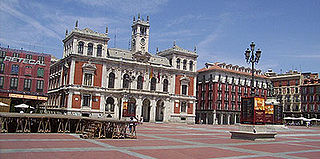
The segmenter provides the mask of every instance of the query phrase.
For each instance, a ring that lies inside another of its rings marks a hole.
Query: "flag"
[[[151,68],[149,74],[149,78],[150,80],[153,76],[153,68]]]

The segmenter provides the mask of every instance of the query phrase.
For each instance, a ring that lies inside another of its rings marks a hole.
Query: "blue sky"
[[[50,53],[61,59],[63,48],[62,40],[66,29],[71,30],[78,19],[80,29],[88,27],[99,32],[104,32],[108,24],[110,38],[109,47],[128,48],[131,31],[132,17],[140,12],[143,17],[150,16],[150,37],[149,52],[155,53],[157,47],[162,50],[172,47],[174,40],[177,45],[189,50],[193,50],[194,46],[197,45],[198,61],[198,69],[202,68],[206,62],[224,62],[249,67],[244,58],[244,51],[253,40],[262,51],[262,56],[257,68],[265,71],[270,68],[279,73],[294,69],[304,72],[319,72],[320,68],[320,0],[233,0],[204,0],[200,1],[188,0],[89,0],[66,0],[62,1],[44,0],[0,0],[0,43],[2,47],[20,48],[33,51]]]

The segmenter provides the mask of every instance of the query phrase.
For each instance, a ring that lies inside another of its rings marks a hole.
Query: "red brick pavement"
[[[225,157],[260,158],[290,158],[294,157],[313,158],[319,158],[320,154],[320,128],[291,127],[287,130],[280,130],[275,141],[251,141],[230,139],[230,135],[229,130],[234,130],[237,126],[196,125],[174,124],[159,124],[145,123],[138,127],[138,139],[132,140],[110,139],[84,140],[79,138],[78,135],[60,134],[0,134],[0,159],[5,159],[26,158],[35,159],[43,158],[47,159],[64,158],[68,159],[97,158],[167,158],[182,158],[186,159],[197,158],[217,158]]]

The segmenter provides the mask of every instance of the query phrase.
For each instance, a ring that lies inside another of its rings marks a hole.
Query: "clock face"
[[[141,42],[142,45],[145,45],[145,39],[143,37],[140,42]]]

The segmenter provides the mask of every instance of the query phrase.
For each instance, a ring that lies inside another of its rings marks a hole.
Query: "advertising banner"
[[[274,114],[274,109],[273,105],[265,105],[265,114]]]
[[[260,110],[264,111],[265,110],[264,105],[265,101],[264,103],[264,98],[254,98],[255,102],[253,103],[255,103],[254,108],[256,110]]]

